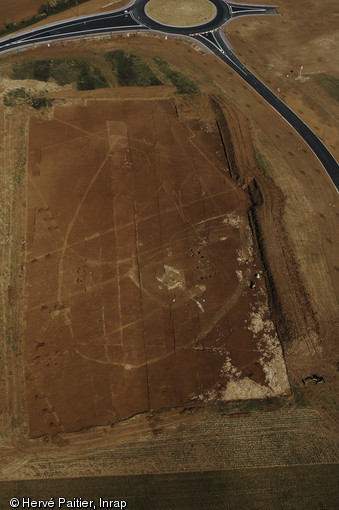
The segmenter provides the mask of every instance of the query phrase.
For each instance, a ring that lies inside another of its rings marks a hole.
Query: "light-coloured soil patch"
[[[162,24],[180,27],[185,26],[195,26],[200,25],[212,20],[216,14],[216,8],[212,3],[207,0],[150,0],[145,7],[145,12],[154,20]]]

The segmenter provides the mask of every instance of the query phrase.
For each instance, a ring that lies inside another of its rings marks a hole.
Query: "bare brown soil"
[[[277,350],[274,326],[269,320],[263,280],[258,281],[255,289],[250,289],[250,282],[261,267],[253,253],[251,232],[247,224],[248,196],[227,177],[220,137],[207,97],[192,105],[171,99],[156,101],[86,101],[86,105],[57,107],[50,121],[31,119],[29,140],[26,262],[27,328],[25,337],[26,383],[31,437],[111,423],[141,412],[190,404],[204,400],[227,399],[251,396],[251,387],[260,396],[286,393],[288,386]],[[268,355],[283,379],[278,383],[265,369],[263,357]],[[244,389],[237,393],[237,380]]]
[[[2,28],[5,24],[10,23],[16,23],[26,18],[32,17],[33,15],[37,14],[39,7],[43,4],[43,0],[12,0],[9,2],[1,2],[0,7],[0,28]]]
[[[50,23],[64,19],[112,10],[120,9],[130,2],[129,0],[89,0],[89,1],[52,16],[45,17],[38,23],[35,25]],[[9,23],[19,23],[21,20],[30,18],[38,14],[38,10],[45,0],[12,0],[9,2],[1,2],[0,7],[0,28]]]

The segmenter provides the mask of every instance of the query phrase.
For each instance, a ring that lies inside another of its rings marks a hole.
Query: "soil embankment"
[[[249,218],[265,270],[266,285],[271,309],[281,342],[286,347],[287,343],[302,337],[308,338],[308,347],[313,354],[315,347],[312,342],[312,338],[318,331],[318,325],[307,294],[300,280],[297,266],[283,225],[284,197],[272,180],[259,171],[255,161],[252,143],[246,143],[247,151],[241,150],[245,139],[250,139],[250,133],[247,121],[242,114],[228,103],[218,101],[213,97],[212,103],[224,148],[230,175],[242,188],[248,190],[253,206],[249,209]]]

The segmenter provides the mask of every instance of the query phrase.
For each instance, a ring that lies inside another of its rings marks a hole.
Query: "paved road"
[[[339,191],[339,166],[337,162],[330,152],[317,136],[292,110],[249,70],[246,67],[234,54],[230,49],[222,35],[222,32],[219,30],[210,34],[193,36],[196,40],[203,44],[220,58],[236,72],[266,101],[293,127],[309,146],[316,155],[326,170],[334,185]]]
[[[23,47],[60,40],[71,37],[76,38],[83,36],[97,35],[119,31],[146,30],[147,28],[140,25],[131,15],[130,11],[119,10],[119,11],[75,19],[43,27],[38,29],[34,29],[0,41],[0,54],[15,50]]]
[[[228,4],[222,0],[208,0],[216,6],[216,16],[210,21],[197,27],[174,27],[161,24],[147,16],[145,10],[145,6],[149,0],[138,0],[131,8],[134,17],[143,25],[150,29],[168,33],[184,35],[190,36],[193,33],[199,33],[215,30],[224,25],[231,17],[231,10]]]
[[[127,32],[152,30],[191,37],[203,45],[221,59],[236,72],[296,130],[316,155],[326,170],[334,185],[339,191],[339,165],[330,152],[312,130],[242,63],[232,52],[223,36],[222,27],[233,19],[243,16],[260,15],[269,15],[275,13],[275,7],[268,5],[239,4],[222,0],[210,0],[216,7],[216,15],[213,20],[196,27],[176,27],[163,25],[148,17],[145,11],[145,4],[150,0],[136,0],[132,5],[122,10],[74,19],[34,29],[0,40],[0,56],[5,53],[38,44],[44,44],[68,38],[77,38],[117,32]]]

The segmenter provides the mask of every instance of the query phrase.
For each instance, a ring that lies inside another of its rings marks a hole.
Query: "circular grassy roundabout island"
[[[208,0],[150,0],[145,7],[146,14],[155,21],[161,24],[176,27],[191,27],[205,24],[214,19],[217,12],[216,6]]]

